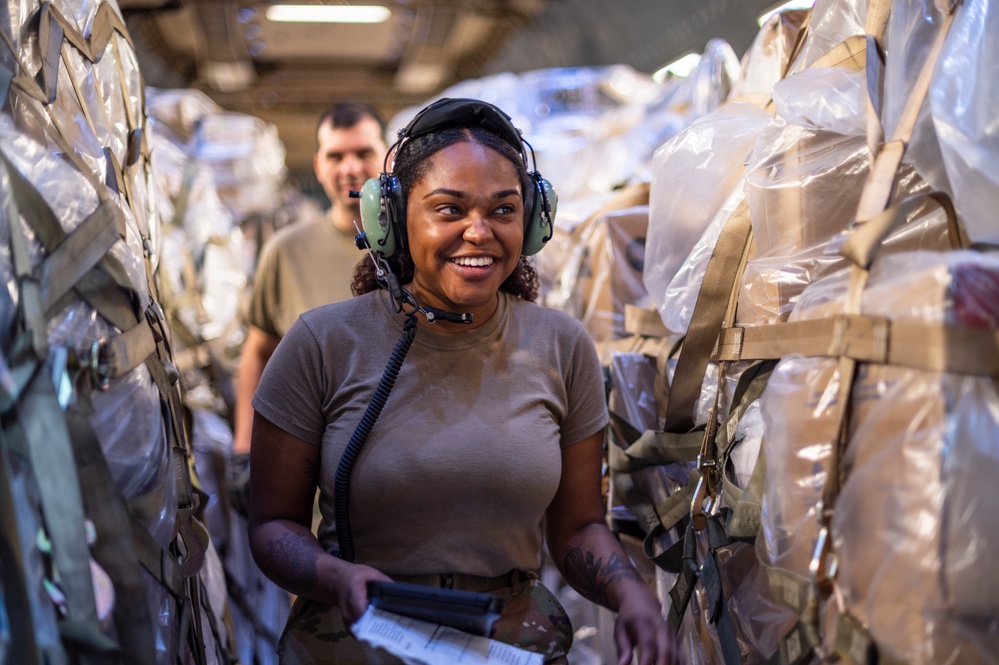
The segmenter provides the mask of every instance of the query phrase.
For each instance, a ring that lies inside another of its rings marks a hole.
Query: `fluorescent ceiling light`
[[[678,77],[687,77],[699,63],[702,55],[695,53],[688,53],[683,56],[659,69],[652,76],[654,81],[661,84],[666,79],[668,74]]]
[[[759,28],[764,26],[770,19],[774,15],[785,10],[808,9],[814,5],[814,0],[790,0],[772,8],[759,16],[757,20]]]
[[[390,9],[384,6],[368,5],[299,5],[281,4],[269,6],[265,14],[269,20],[277,22],[314,22],[337,23],[380,23],[388,20],[391,15]]]

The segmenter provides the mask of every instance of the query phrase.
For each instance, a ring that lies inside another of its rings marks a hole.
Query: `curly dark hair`
[[[496,151],[513,163],[521,183],[522,190],[526,195],[532,192],[535,185],[529,173],[520,150],[490,131],[480,127],[452,127],[414,138],[403,143],[395,156],[393,172],[398,179],[402,193],[401,210],[398,214],[402,240],[394,255],[386,260],[402,285],[408,283],[414,278],[414,266],[407,242],[405,211],[408,201],[408,191],[428,174],[430,157],[445,148],[458,143],[477,143]],[[539,277],[529,259],[522,255],[515,269],[499,288],[526,301],[536,301],[539,288]],[[381,285],[376,276],[374,263],[364,259],[356,265],[351,286],[354,296],[379,289]]]

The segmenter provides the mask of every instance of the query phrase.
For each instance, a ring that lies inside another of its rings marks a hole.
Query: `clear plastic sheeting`
[[[170,663],[188,660],[203,647],[210,663],[225,663],[225,579],[208,542],[205,563],[189,579],[172,577],[170,566],[149,572],[137,560],[123,560],[107,551],[120,545],[150,561],[197,564],[201,553],[193,540],[177,537],[179,505],[188,486],[183,433],[168,438],[168,426],[183,420],[171,391],[172,367],[160,342],[171,336],[160,310],[156,278],[160,252],[159,219],[148,160],[150,147],[141,73],[118,6],[112,1],[75,0],[70,2],[7,3],[0,56],[6,70],[19,75],[2,87],[6,102],[0,115],[0,139],[4,160],[0,185],[0,274],[6,283],[0,298],[0,338],[11,375],[0,375],[6,400],[4,440],[19,451],[7,480],[15,495],[17,540],[2,542],[5,563],[14,551],[29,574],[5,595],[5,605],[31,613],[30,634],[11,636],[27,659],[74,663],[97,651],[130,661]],[[199,574],[200,628],[190,633],[188,593]],[[106,465],[110,478],[107,493],[86,491]],[[127,523],[119,523],[120,510],[128,510]],[[144,526],[152,538],[138,536]]]
[[[204,116],[199,124],[194,153],[197,158],[205,163],[214,180],[220,196],[238,221],[255,214],[265,214],[273,212],[281,201],[280,193],[286,173],[284,146],[278,137],[276,127],[250,115],[235,113],[220,113]]]
[[[867,12],[867,2],[862,0],[817,0],[813,6],[808,28],[798,56],[791,67],[791,73],[802,71],[839,44],[850,37],[865,34],[865,24]]]
[[[246,334],[239,313],[253,267],[254,250],[239,223],[248,210],[232,206],[232,198],[226,199],[218,186],[220,182],[234,183],[233,159],[260,147],[255,132],[261,125],[254,117],[250,122],[236,121],[237,114],[226,114],[226,119],[214,126],[212,118],[222,112],[196,90],[178,90],[153,94],[152,166],[158,201],[163,217],[163,254],[161,275],[164,305],[178,334],[174,349],[189,403],[197,402],[201,406],[216,405],[223,414],[232,409],[229,375],[235,372],[233,365]],[[283,161],[282,168],[251,178],[237,189],[257,187],[275,216],[284,202]]]
[[[216,413],[195,407],[192,412],[192,444],[196,468],[204,490],[209,498],[203,514],[217,555],[218,570],[222,575],[221,602],[213,607],[225,607],[228,595],[235,651],[240,663],[253,663],[257,665],[277,665],[277,639],[284,627],[291,605],[291,596],[267,578],[254,563],[250,552],[246,516],[228,498],[228,487],[235,474],[232,457],[233,435],[228,423]],[[217,583],[212,572],[208,581]]]
[[[105,389],[94,391],[85,398],[91,405],[75,404],[71,407],[86,412],[108,462],[115,485],[127,500],[157,490],[169,477],[169,452],[166,440],[158,390],[145,366],[140,365],[128,373],[110,379]],[[4,155],[40,193],[51,207],[64,231],[70,233],[95,211],[99,204],[98,195],[85,177],[66,163],[15,130],[7,116],[0,116],[0,136],[5,147]],[[81,357],[87,357],[96,344],[122,333],[85,302],[76,298],[48,321],[47,334],[51,354],[65,353],[66,348]],[[145,515],[148,528],[163,545],[171,541],[176,495],[170,482],[154,513]],[[141,255],[119,238],[108,252],[127,269],[139,294],[145,294],[145,276]],[[0,255],[1,271],[9,279],[0,308],[9,325],[13,324],[18,305],[9,252]],[[32,237],[28,254],[36,266],[46,257],[42,244]],[[4,237],[10,233],[6,207],[0,213]],[[11,348],[13,329],[5,326],[4,347]],[[0,182],[9,197],[11,184],[4,174]]]
[[[201,118],[214,113],[219,113],[224,110],[204,93],[198,90],[188,89],[161,89],[146,87],[146,108],[152,125],[157,133],[175,143],[185,144],[194,138]]]
[[[737,187],[729,195],[717,210],[665,289],[659,310],[664,324],[669,331],[677,333],[685,333],[690,324],[706,269],[717,242],[725,225],[744,197],[742,188]]]
[[[843,462],[849,471],[838,498],[832,524],[839,565],[838,586],[848,607],[868,628],[880,647],[905,663],[992,663],[999,649],[999,581],[987,572],[999,545],[999,534],[993,526],[999,499],[979,490],[999,474],[999,394],[992,378],[919,371],[894,366],[864,365],[854,386],[850,437]],[[999,257],[969,252],[934,253],[922,252],[886,257],[875,266],[861,302],[862,313],[893,319],[913,319],[938,324],[996,330],[999,326]],[[793,319],[840,314],[847,277],[843,275],[812,285]]]
[[[715,607],[704,583],[696,585],[680,629],[681,644],[686,662],[692,665],[713,665],[727,662],[719,634],[717,613],[727,612],[740,662],[744,665],[764,665],[778,649],[778,642],[791,629],[798,616],[772,599],[768,588],[766,571],[760,564],[752,544],[736,541],[716,549],[712,554],[708,548],[706,531],[696,533],[699,564],[709,556],[715,556],[723,595],[724,610]]]
[[[642,278],[645,259],[645,248],[648,223],[648,206],[636,206],[593,217],[577,229],[576,244],[566,261],[547,300],[549,305],[570,313],[581,320],[594,341],[599,342],[622,338],[628,335],[624,325],[624,310],[626,304],[645,306],[647,295]]]
[[[505,73],[464,81],[441,92],[438,97],[470,97],[493,103],[508,113],[532,147],[540,171],[550,180],[561,198],[557,223],[569,230],[596,213],[617,188],[651,180],[652,154],[669,138],[697,119],[719,107],[726,99],[739,72],[740,62],[729,44],[716,38],[707,44],[697,67],[687,77],[669,79],[661,84],[625,65],[544,69],[519,74]],[[387,124],[390,137],[406,125],[424,104],[399,111]]]
[[[836,502],[832,526],[839,571],[836,582],[843,604],[870,632],[880,649],[904,663],[994,663],[999,644],[999,585],[989,572],[999,541],[994,525],[999,499],[979,490],[999,474],[999,396],[992,378],[929,372],[894,366],[861,364],[853,391],[849,437],[843,462],[847,473]],[[838,378],[836,358],[784,358],[773,373],[762,401],[766,429],[767,473],[763,517],[767,562],[805,576],[818,529],[817,513],[836,429]],[[876,264],[860,302],[863,314],[946,325],[996,330],[999,325],[999,307],[994,295],[999,287],[999,258],[966,251],[945,253],[915,252],[886,257]],[[842,313],[848,275],[844,271],[812,285],[804,293],[791,320],[818,318]]]
[[[640,353],[614,352],[611,357],[610,368],[611,390],[608,407],[614,413],[639,431],[654,429],[658,427],[657,405],[655,395],[655,379],[657,371],[655,359]]]
[[[674,79],[667,84],[660,98],[652,105],[652,109],[669,109],[677,113],[681,113],[688,118],[688,122],[705,115],[716,109],[728,99],[734,84],[740,75],[741,63],[731,46],[723,39],[712,39],[706,45],[695,68],[685,77]]]
[[[794,74],[775,86],[774,95],[779,112],[763,131],[750,158],[745,189],[750,208],[757,254],[746,265],[739,305],[739,323],[756,325],[786,320],[804,286],[846,265],[838,250],[838,244],[853,221],[870,170],[870,156],[865,135],[866,99],[863,80],[841,68],[817,68]],[[931,213],[922,217],[920,229],[901,229],[886,242],[887,251],[949,248],[943,214]],[[899,198],[928,189],[926,183],[908,166],[900,168],[895,195]]]
[[[666,295],[667,289],[683,266],[692,264],[689,255],[737,187],[741,187],[745,162],[760,132],[770,118],[769,114],[752,104],[730,103],[698,119],[655,151],[653,158],[649,208],[650,216],[643,281],[668,330],[684,332],[689,321],[689,311],[678,314],[675,294]],[[687,310],[692,310],[693,303],[688,303]]]
[[[971,242],[999,244],[999,226],[996,222],[995,205],[999,197],[999,126],[995,121],[995,110],[999,104],[999,78],[996,74],[996,67],[999,62],[999,6],[984,0],[964,0],[960,6],[941,53],[928,96],[934,127],[947,177],[947,185]],[[928,173],[924,176],[933,184],[937,184],[936,178]],[[924,164],[916,162],[922,173]]]
[[[785,357],[778,364],[771,375],[761,399],[761,411],[765,427],[764,442],[767,467],[761,510],[761,529],[757,538],[761,559],[768,565],[791,571],[806,578],[819,528],[817,509],[829,470],[829,461],[837,429],[839,377],[837,359]]]
[[[808,10],[786,10],[773,14],[761,28],[753,42],[742,57],[739,78],[733,84],[728,101],[752,100],[764,103],[771,97],[771,92],[775,83],[782,79],[787,68],[802,25],[808,15]]]

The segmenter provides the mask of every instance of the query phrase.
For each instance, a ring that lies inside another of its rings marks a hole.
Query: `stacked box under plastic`
[[[628,497],[656,523],[683,486],[676,471],[687,470],[713,486],[693,485],[681,519],[646,530],[645,553],[657,561],[661,597],[669,609],[686,602],[675,623],[691,663],[816,663],[834,657],[857,663],[990,663],[999,661],[999,616],[989,563],[999,550],[994,520],[998,505],[986,488],[999,469],[999,396],[997,392],[999,257],[990,249],[999,239],[994,210],[999,200],[999,133],[994,122],[999,16],[989,3],[819,1],[796,48],[777,18],[765,27],[744,60],[743,81],[765,81],[752,67],[782,54],[789,68],[763,97],[741,95],[686,128],[658,149],[653,164],[645,284],[669,333],[698,335],[705,277],[738,215],[749,215],[751,233],[721,325],[710,331],[711,360],[700,378],[701,396],[689,415],[693,428],[666,436],[661,418],[670,393],[645,383],[660,403],[655,442],[700,440],[709,457],[654,465],[664,452],[635,444],[615,465],[631,492],[644,473],[672,477]],[[671,354],[660,354],[657,370],[677,386],[674,370],[692,339]],[[894,140],[904,148],[886,186],[878,178]],[[688,595],[677,582],[687,569],[694,584]],[[689,537],[696,546],[692,553],[677,546]],[[926,99],[919,98],[920,76],[925,71]],[[825,57],[843,43],[842,58]]]
[[[201,497],[192,483],[190,449],[171,348],[171,331],[161,306],[158,273],[163,250],[160,219],[150,165],[150,140],[142,79],[132,44],[116,2],[5,3],[0,53],[0,274],[6,287],[0,297],[0,381],[2,388],[3,436],[0,442],[0,508],[2,512],[0,662],[229,663],[225,579],[218,556],[201,523]]]

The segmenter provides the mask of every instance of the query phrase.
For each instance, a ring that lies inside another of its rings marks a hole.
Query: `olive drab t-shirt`
[[[602,373],[594,346],[579,321],[564,313],[500,293],[498,311],[479,327],[452,335],[420,327],[383,409],[359,455],[350,480],[351,529],[357,560],[390,574],[461,573],[494,577],[512,569],[535,570],[540,564],[542,516],[558,488],[561,471],[561,449],[601,431],[608,422]],[[329,552],[337,549],[333,504],[334,478],[340,458],[373,395],[402,330],[404,316],[395,313],[382,290],[306,312],[284,338],[266,368],[252,405],[258,413],[297,438],[321,446],[321,542]]]
[[[353,235],[337,230],[327,213],[319,218],[295,222],[278,230],[264,246],[257,266],[252,294],[246,315],[246,322],[272,335],[282,338],[300,314],[313,308],[352,297],[350,286],[355,265],[364,256],[354,243]]]

